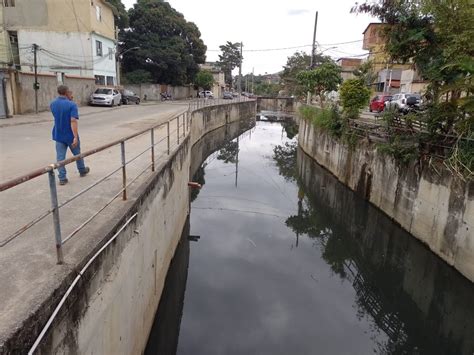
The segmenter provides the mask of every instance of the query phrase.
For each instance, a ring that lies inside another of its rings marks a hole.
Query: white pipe
[[[29,351],[27,355],[32,355],[39,345],[41,341],[51,325],[62,306],[65,302],[67,298],[72,291],[74,287],[87,269],[92,263],[102,252],[125,228],[137,215],[136,213],[131,217],[130,217],[120,229],[115,233],[113,237],[108,240],[94,255],[86,264],[81,270],[65,293],[44,327],[36,340]]]

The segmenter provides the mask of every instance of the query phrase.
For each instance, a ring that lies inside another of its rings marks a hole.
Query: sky
[[[362,49],[362,33],[369,23],[378,21],[368,16],[351,14],[350,10],[356,0],[240,0],[236,1],[208,0],[203,1],[189,0],[169,0],[170,5],[184,15],[186,20],[194,22],[201,31],[202,38],[208,49],[206,61],[218,61],[219,46],[228,42],[243,42],[243,74],[251,73],[260,74],[280,72],[287,61],[287,58],[297,51],[311,52],[315,15],[318,10],[318,20],[316,40],[319,45],[316,50],[336,59],[340,57],[359,56],[367,52]],[[132,7],[136,0],[121,0],[127,8]],[[340,44],[338,43],[357,41],[353,43]],[[284,50],[267,50],[288,48]]]

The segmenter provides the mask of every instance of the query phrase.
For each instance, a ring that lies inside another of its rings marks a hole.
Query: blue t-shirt
[[[54,124],[52,132],[52,138],[53,140],[67,144],[71,144],[73,142],[74,136],[71,126],[71,118],[75,118],[79,119],[78,109],[76,104],[72,101],[65,97],[60,96],[51,102],[50,107],[52,113],[54,117]]]

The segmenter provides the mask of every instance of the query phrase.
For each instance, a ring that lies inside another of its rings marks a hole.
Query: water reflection
[[[178,354],[469,354],[474,351],[474,309],[471,305],[474,294],[473,286],[380,212],[359,198],[301,152],[280,125],[260,122],[255,129],[240,136],[237,147],[229,145],[223,150],[208,142],[210,155],[197,171],[206,184],[192,204],[191,232],[200,236],[199,242],[192,244],[184,305],[177,349]],[[205,148],[195,150],[198,157],[204,157]],[[235,186],[237,160],[239,173],[239,185]],[[171,336],[169,341],[173,344],[169,349],[176,349],[175,337]],[[181,319],[181,309],[175,309],[175,318]],[[218,155],[231,158],[219,160]],[[232,160],[235,150],[239,154]]]
[[[383,214],[350,191],[299,149],[298,158],[299,183],[306,195],[298,205],[298,213],[289,217],[285,223],[297,234],[303,234],[314,240],[314,246],[321,249],[321,255],[336,275],[352,284],[356,293],[357,314],[359,319],[366,317],[373,318],[373,325],[389,336],[387,341],[376,341],[376,352],[383,354],[472,354],[474,350],[474,308],[471,303],[474,298],[474,286],[447,265],[411,236],[386,218]]]

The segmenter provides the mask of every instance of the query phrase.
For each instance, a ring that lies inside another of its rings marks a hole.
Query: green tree
[[[360,64],[353,72],[354,75],[363,82],[366,86],[371,86],[373,82],[377,79],[378,74],[374,71],[374,67],[372,61],[365,61]]]
[[[214,82],[214,80],[213,76],[211,72],[207,70],[200,70],[197,74],[194,82],[197,86],[202,88],[205,90],[210,90]]]
[[[151,73],[145,70],[141,69],[138,69],[131,72],[126,73],[124,77],[124,82],[130,84],[134,84],[151,83],[152,81]]]
[[[124,5],[121,0],[109,0],[105,1],[107,2],[114,7],[114,16],[115,24],[121,31],[129,26],[129,19],[127,11]]]
[[[206,48],[201,38],[200,31],[194,23],[186,21],[183,15],[171,7],[169,3],[162,0],[139,0],[129,12],[130,30],[122,32],[121,38],[125,43],[122,50],[139,46],[138,50],[128,52],[123,61],[124,74],[138,69],[142,69],[149,72],[154,83],[181,85],[193,82],[199,68],[198,64],[204,63]]]
[[[239,66],[243,58],[240,52],[240,43],[233,43],[227,40],[226,44],[219,47],[222,53],[219,54],[219,58],[218,65],[224,72],[225,79],[225,83],[232,87],[232,70]]]
[[[342,78],[340,74],[340,67],[332,61],[330,62],[326,62],[314,69],[303,71],[297,74],[297,82],[303,87],[305,91],[313,93],[319,97],[321,107],[324,108],[325,94],[332,91],[336,91],[338,89],[338,85],[342,82]]]
[[[341,104],[343,108],[343,112],[347,115],[348,118],[358,118],[360,109],[367,105],[370,98],[370,91],[362,80],[358,79],[348,79],[342,83],[339,91],[340,95]]]
[[[298,96],[304,93],[296,77],[299,73],[308,69],[310,65],[311,57],[303,52],[295,52],[292,56],[288,57],[286,65],[283,67],[283,71],[280,76],[283,88],[287,91],[289,95],[294,95]]]

